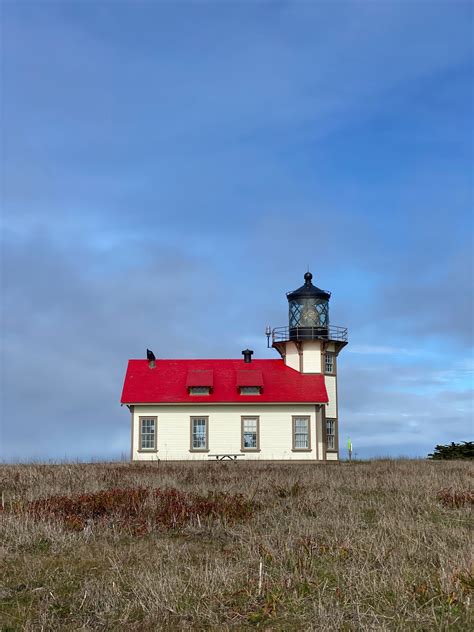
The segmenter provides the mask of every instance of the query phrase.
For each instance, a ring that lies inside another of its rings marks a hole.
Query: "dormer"
[[[261,394],[263,387],[263,379],[262,372],[257,369],[243,369],[237,371],[237,387],[241,395],[255,395],[257,396]]]
[[[186,386],[190,395],[201,396],[208,396],[212,392],[213,384],[213,371],[210,369],[190,369],[187,375]]]

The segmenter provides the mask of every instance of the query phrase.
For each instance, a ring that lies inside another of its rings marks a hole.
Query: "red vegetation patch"
[[[437,498],[441,501],[444,506],[452,508],[458,508],[474,504],[474,491],[470,490],[456,490],[452,488],[443,488],[437,494]]]
[[[232,522],[249,518],[256,504],[242,496],[223,493],[210,494],[206,497],[183,492],[176,489],[157,489],[139,488],[119,489],[121,488],[74,496],[55,496],[31,502],[26,506],[26,511],[36,519],[47,519],[54,518],[62,521],[65,526],[73,530],[81,530],[92,524],[110,524],[130,531],[135,535],[142,535],[158,529],[179,529],[191,524],[200,524],[202,520],[209,517],[221,519]]]

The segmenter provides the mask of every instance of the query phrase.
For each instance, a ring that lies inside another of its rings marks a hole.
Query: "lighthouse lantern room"
[[[348,334],[346,327],[334,326],[330,325],[329,310],[329,301],[331,293],[315,286],[312,282],[313,275],[309,271],[304,274],[304,285],[297,289],[287,293],[289,320],[288,326],[271,329],[272,346],[278,351],[286,363],[301,372],[324,373],[324,358],[330,354],[338,355],[340,351],[347,343]],[[316,353],[321,356],[318,361]]]

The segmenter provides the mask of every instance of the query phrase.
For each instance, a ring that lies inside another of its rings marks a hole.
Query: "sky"
[[[286,293],[300,286],[308,266],[318,287],[331,291],[330,323],[349,328],[349,343],[338,359],[341,456],[349,436],[358,458],[398,456],[425,457],[436,444],[473,439],[473,59],[473,4],[468,2],[162,2],[11,2],[1,3],[1,287],[2,333],[0,460],[118,459],[129,453],[129,411],[119,403],[128,358],[144,358],[147,346],[160,358],[238,358],[247,345],[255,351],[254,358],[276,358],[276,350],[266,348],[265,327],[287,325]]]

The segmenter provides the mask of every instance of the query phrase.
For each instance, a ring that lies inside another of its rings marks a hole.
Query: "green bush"
[[[460,443],[453,443],[446,445],[436,445],[434,452],[428,455],[428,459],[441,460],[464,459],[474,459],[474,442],[470,441],[468,442],[464,441]]]

